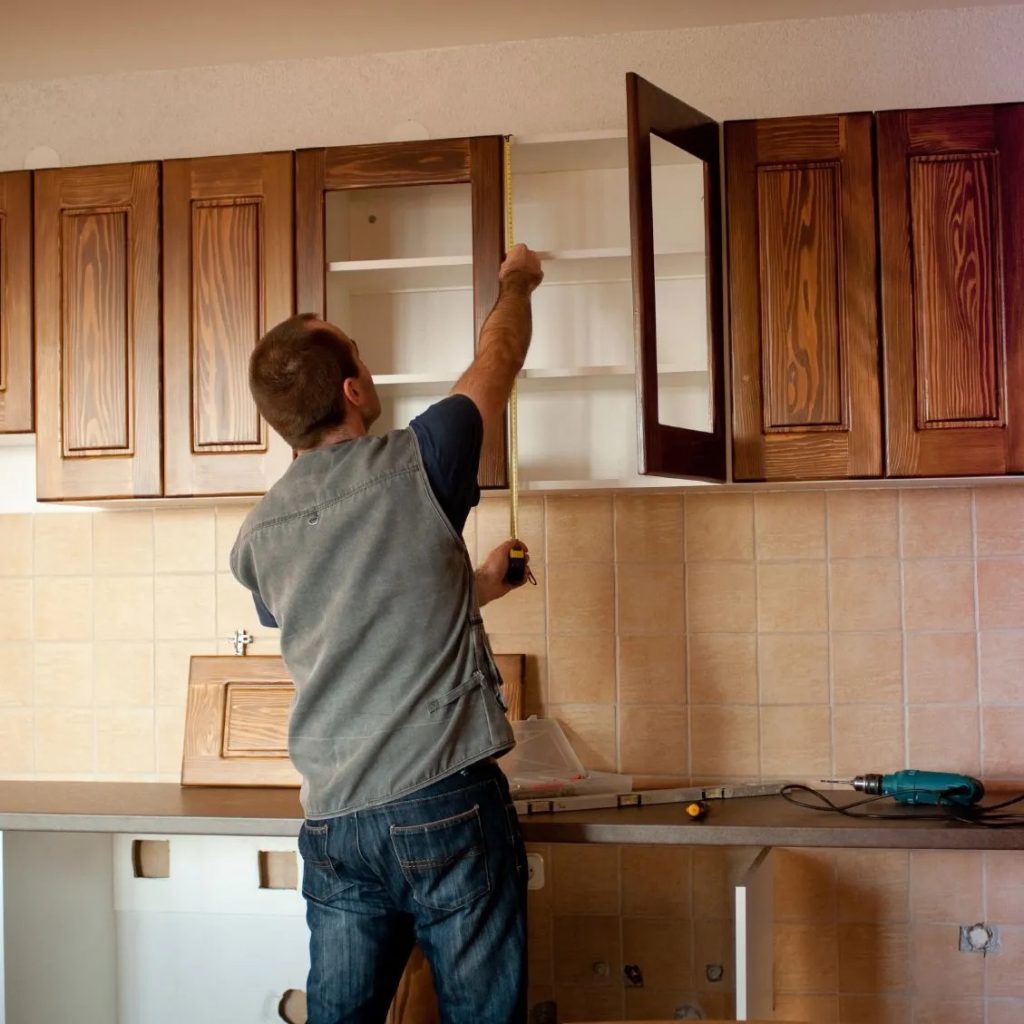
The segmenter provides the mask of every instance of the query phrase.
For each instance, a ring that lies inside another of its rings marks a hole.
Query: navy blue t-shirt
[[[477,478],[483,433],[482,417],[475,403],[467,395],[451,395],[429,407],[425,412],[411,421],[410,426],[418,440],[427,477],[440,506],[457,532],[462,532],[470,510],[479,503],[480,493]],[[277,622],[258,594],[253,595],[260,624],[265,627],[277,627]]]

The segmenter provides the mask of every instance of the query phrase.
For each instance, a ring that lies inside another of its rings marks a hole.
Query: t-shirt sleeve
[[[477,480],[483,435],[483,421],[476,404],[467,395],[451,395],[429,407],[409,424],[418,440],[427,477],[438,502],[454,528],[461,534],[470,510],[479,502],[480,494]]]
[[[260,625],[270,628],[279,628],[279,625],[275,618],[262,599],[258,592],[252,592],[254,602],[258,618]]]

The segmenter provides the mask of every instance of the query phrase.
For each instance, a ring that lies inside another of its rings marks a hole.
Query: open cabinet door
[[[722,221],[719,124],[631,72],[626,74],[633,290],[637,370],[639,474],[720,480],[726,480],[726,458],[722,273]]]

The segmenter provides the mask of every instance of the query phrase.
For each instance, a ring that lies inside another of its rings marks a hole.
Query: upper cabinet
[[[961,476],[1024,472],[1024,298],[1024,105],[1009,105],[889,112],[878,114],[878,196],[882,267],[882,307],[885,359],[887,466],[889,476]]]
[[[382,403],[381,429],[401,428],[431,403],[445,396],[473,358],[481,327],[498,297],[498,272],[504,252],[503,139],[498,136],[303,150],[296,154],[296,225],[298,310],[328,317],[354,339],[375,378]],[[507,480],[504,431],[499,429],[485,435],[479,478],[482,487],[503,487]]]
[[[260,494],[279,478],[291,461],[291,447],[260,417],[248,387],[248,358],[261,335],[293,313],[293,156],[288,152],[170,161],[164,165],[163,199],[164,311],[164,491],[165,495]]]
[[[78,498],[153,497],[161,494],[160,415],[160,269],[159,164],[141,163],[42,171],[36,174],[35,205],[36,388],[37,392],[37,492],[41,499]]]
[[[33,430],[32,337],[32,196],[30,171],[0,173],[0,433],[25,433]]]
[[[631,72],[626,78],[634,318],[636,341],[638,465],[640,474],[726,480],[726,451],[722,269],[722,228],[720,130],[717,123]]]
[[[729,264],[730,334],[732,342],[734,478],[737,482],[882,476],[881,416],[876,291],[877,274],[871,114],[735,122],[725,125]]]
[[[247,357],[263,332],[293,312],[292,157],[291,153],[175,161],[165,164],[161,201],[161,165],[150,163],[40,171],[36,176],[35,204],[37,439],[37,491],[40,499],[89,499],[262,493],[286,469],[292,453],[257,414],[248,390]]]

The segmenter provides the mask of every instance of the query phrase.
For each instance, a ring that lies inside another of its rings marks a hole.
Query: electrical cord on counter
[[[940,797],[939,807],[944,809],[939,813],[917,811],[912,813],[899,811],[879,812],[857,810],[888,798],[884,795],[875,795],[844,805],[834,802],[827,793],[805,785],[793,783],[782,787],[780,794],[790,803],[808,809],[825,811],[856,819],[879,820],[930,820],[953,821],[986,828],[1024,827],[1024,814],[1004,814],[994,813],[1016,804],[1024,802],[1024,793],[988,806],[979,804],[968,807]],[[798,798],[797,794],[808,794],[819,802],[814,803]]]

